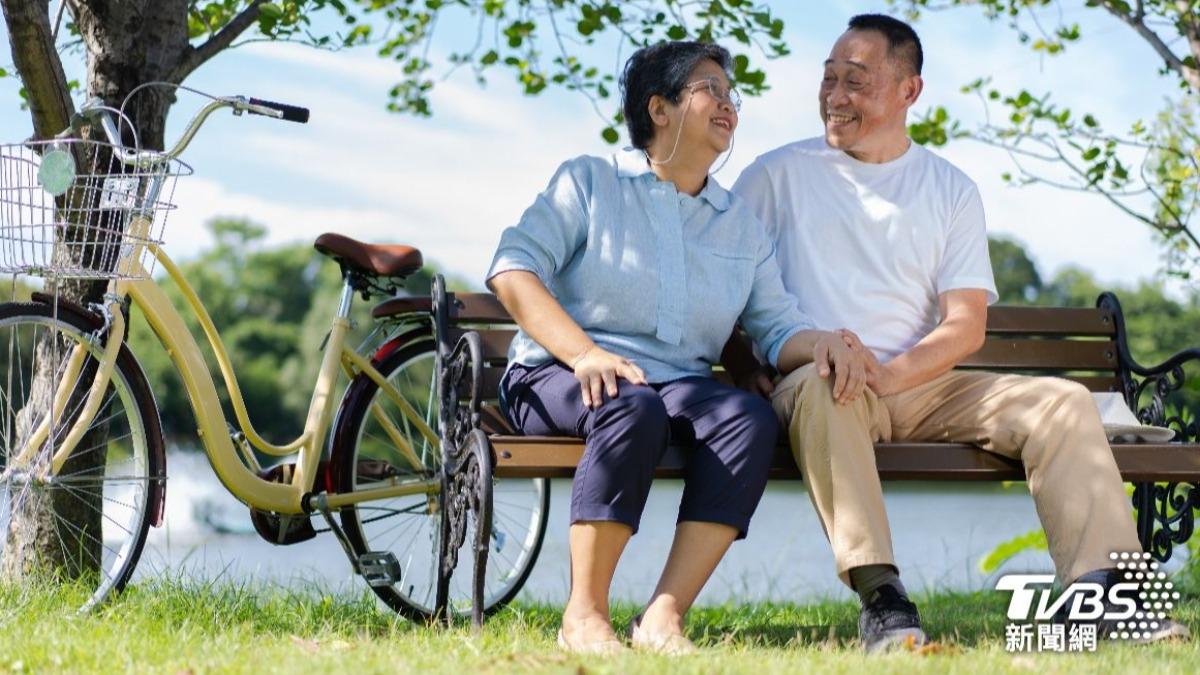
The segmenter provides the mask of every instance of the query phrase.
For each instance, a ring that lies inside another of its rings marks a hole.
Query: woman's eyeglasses
[[[732,87],[724,85],[720,80],[714,77],[710,77],[692,82],[684,85],[684,88],[693,94],[699,89],[703,87],[707,87],[708,92],[713,98],[719,102],[727,102],[736,110],[740,111],[742,100],[740,93]]]

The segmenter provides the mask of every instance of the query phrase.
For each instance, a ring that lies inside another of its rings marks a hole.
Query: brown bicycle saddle
[[[314,248],[320,253],[335,259],[358,272],[370,275],[384,277],[405,277],[418,271],[423,265],[423,254],[416,248],[395,244],[369,244],[335,233],[324,233],[315,240]]]

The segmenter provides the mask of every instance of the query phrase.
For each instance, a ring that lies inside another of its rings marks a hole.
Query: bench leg
[[[442,446],[441,543],[437,595],[435,601],[435,615],[450,624],[454,610],[449,605],[449,581],[457,565],[459,553],[466,541],[470,523],[474,523],[474,536],[468,549],[473,565],[471,592],[473,626],[482,627],[485,610],[484,596],[487,560],[492,530],[492,494],[493,468],[492,447],[486,434],[479,428],[482,379],[482,346],[480,336],[472,331],[463,335],[451,350],[445,343],[439,343],[437,366],[438,371],[439,425]]]
[[[473,542],[474,556],[472,587],[472,621],[475,628],[482,628],[485,609],[485,593],[486,570],[492,531],[493,477],[492,447],[486,433],[476,428],[470,434],[467,451],[471,454],[468,492],[469,504],[475,525],[475,537]]]
[[[477,628],[482,626],[485,610],[485,585],[487,561],[491,539],[493,498],[492,493],[493,473],[492,448],[486,434],[478,429],[468,434],[466,443],[460,448],[449,440],[451,462],[444,467],[442,485],[442,527],[437,594],[435,600],[435,618],[449,625],[453,618],[453,608],[449,607],[449,583],[459,561],[460,552],[468,554],[473,564],[471,589],[472,607],[472,623]],[[467,549],[463,548],[473,524],[473,536]]]
[[[1200,483],[1136,483],[1132,500],[1136,510],[1138,537],[1144,549],[1160,562],[1165,562],[1171,558],[1175,544],[1185,544],[1193,534],[1196,512],[1200,510]]]

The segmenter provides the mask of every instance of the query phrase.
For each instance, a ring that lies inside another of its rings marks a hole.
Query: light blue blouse
[[[688,376],[708,376],[738,320],[774,365],[787,338],[813,325],[783,286],[772,239],[741,198],[720,187],[711,175],[697,198],[677,191],[673,184],[656,179],[642,151],[627,149],[607,158],[583,156],[565,162],[517,224],[504,231],[487,277],[519,269],[535,273],[562,306],[601,348],[628,358],[644,370],[649,382],[665,382]],[[523,331],[519,331],[508,351],[510,362],[537,366],[554,358]]]

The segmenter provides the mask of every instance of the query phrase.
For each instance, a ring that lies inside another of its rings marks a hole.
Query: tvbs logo
[[[1131,582],[1117,583],[1106,589],[1102,584],[1084,582],[1072,584],[1055,599],[1051,587],[1055,578],[1051,575],[1027,574],[1012,574],[1000,578],[995,589],[1012,592],[1007,614],[1008,619],[1016,621],[1047,621],[1059,617],[1069,622],[1082,621],[1092,622],[1105,621],[1119,621],[1133,618],[1139,610],[1139,598],[1140,584]]]
[[[1036,624],[1037,651],[1094,651],[1097,637],[1113,640],[1146,639],[1159,627],[1180,596],[1157,563],[1149,562],[1149,554],[1138,552],[1110,555],[1122,580],[1106,585],[1084,582],[1074,583],[1056,597],[1052,588],[1054,576],[1044,574],[1013,574],[1000,577],[996,589],[1013,593],[1006,614],[1011,623],[1006,628],[1006,648],[1010,651],[1033,651]]]

